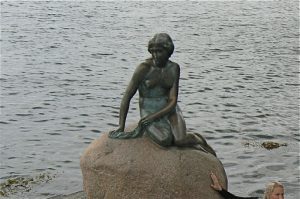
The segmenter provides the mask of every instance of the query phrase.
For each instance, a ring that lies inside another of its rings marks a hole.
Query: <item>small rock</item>
[[[266,141],[261,144],[262,147],[267,149],[270,150],[281,147],[282,146],[287,146],[287,143],[279,143],[271,141]]]

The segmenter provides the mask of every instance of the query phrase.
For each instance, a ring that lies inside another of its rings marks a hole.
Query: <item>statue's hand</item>
[[[117,137],[120,133],[121,132],[125,131],[124,130],[124,129],[120,127],[117,129],[109,132],[109,137]]]
[[[143,118],[139,121],[138,125],[143,128],[149,125],[153,122],[153,121],[154,120],[149,117],[145,117]]]

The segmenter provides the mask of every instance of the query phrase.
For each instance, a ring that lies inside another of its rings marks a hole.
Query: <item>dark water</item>
[[[179,99],[189,130],[201,132],[216,151],[224,165],[229,179],[229,190],[239,195],[261,195],[266,183],[272,180],[281,180],[286,188],[286,198],[291,199],[299,198],[299,65],[299,22],[298,15],[299,7],[297,1],[262,2],[254,1],[229,2],[225,1],[203,2],[204,1],[158,2],[50,1],[1,1],[1,157],[0,176],[2,181],[15,176],[35,176],[41,173],[48,173],[54,177],[50,182],[37,184],[28,192],[19,192],[9,198],[47,198],[55,195],[72,193],[82,189],[81,174],[79,164],[79,157],[88,144],[103,132],[113,129],[118,122],[118,108],[121,96],[136,65],[149,56],[146,47],[148,41],[156,32],[168,32],[174,40],[175,50],[171,60],[178,62],[182,67]],[[289,145],[271,151],[261,148],[260,144],[265,141],[277,141]],[[136,121],[138,117],[136,98],[132,102],[128,123]]]

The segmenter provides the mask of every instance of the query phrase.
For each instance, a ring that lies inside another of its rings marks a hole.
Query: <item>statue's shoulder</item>
[[[152,58],[149,58],[147,59],[140,64],[142,64],[148,67],[152,67],[151,66],[153,63]]]
[[[175,70],[180,70],[180,68],[179,64],[170,60],[169,61],[169,67]]]
[[[169,63],[173,66],[179,67],[179,64],[173,61],[169,60]]]
[[[146,74],[151,68],[151,63],[147,60],[146,60],[142,62],[136,67],[135,72],[134,74],[139,76],[143,76],[143,74]]]
[[[149,57],[149,59],[147,59],[139,64],[138,67],[140,69],[149,69],[152,65],[152,61]]]

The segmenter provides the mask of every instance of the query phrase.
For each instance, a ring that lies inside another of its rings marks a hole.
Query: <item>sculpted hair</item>
[[[271,182],[268,184],[267,185],[265,190],[263,199],[270,199],[270,196],[272,192],[273,192],[276,187],[280,187],[284,188],[283,184],[282,184],[279,182],[274,181],[276,182]]]
[[[164,33],[157,33],[159,34],[155,34],[153,38],[149,41],[148,46],[148,51],[151,53],[152,48],[156,47],[160,47],[166,49],[169,54],[169,56],[171,56],[174,50],[174,46],[173,42],[171,38],[168,34]]]

